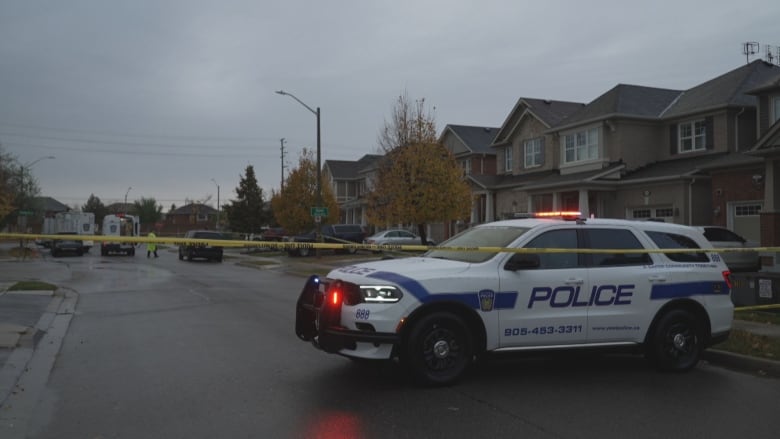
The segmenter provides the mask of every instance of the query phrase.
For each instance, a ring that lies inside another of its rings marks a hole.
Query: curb
[[[78,300],[78,293],[67,289],[62,296],[54,296],[34,327],[30,328],[31,343],[22,345],[15,348],[6,362],[0,370],[0,406],[5,406],[8,401],[19,395],[16,389],[25,378],[25,372],[30,372],[30,366],[37,356],[39,344],[43,342],[46,346],[45,350],[55,352],[49,355],[53,366],[54,356],[61,346],[65,333],[75,312],[75,307]],[[0,420],[0,432],[3,428],[3,421],[7,420],[3,416]],[[39,341],[33,340],[38,334],[42,335]]]
[[[780,361],[766,359],[744,355],[716,349],[707,349],[702,354],[702,359],[716,365],[740,372],[751,373],[756,375],[774,378],[780,378]]]

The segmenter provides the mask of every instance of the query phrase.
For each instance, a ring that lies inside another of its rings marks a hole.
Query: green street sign
[[[19,216],[33,216],[34,212],[33,211],[25,210],[21,210],[17,212]]]
[[[312,207],[311,210],[311,216],[315,217],[319,216],[320,217],[327,217],[328,215],[328,208],[326,207]]]

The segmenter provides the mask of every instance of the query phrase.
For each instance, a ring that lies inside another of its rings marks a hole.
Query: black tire
[[[194,257],[192,252],[190,250],[187,255],[187,260],[191,262],[192,260],[193,262]]]
[[[135,249],[132,249],[128,252],[129,256],[135,256]]]
[[[179,251],[178,255],[178,259],[181,260],[185,259],[184,258],[184,257],[181,251]]]
[[[658,320],[654,330],[648,341],[647,352],[647,357],[658,370],[666,372],[684,372],[690,370],[698,364],[704,343],[704,337],[702,326],[693,314],[687,311],[679,309],[675,309],[666,313]]]
[[[472,337],[466,324],[459,316],[446,312],[437,312],[426,316],[414,324],[402,348],[401,361],[407,369],[418,382],[429,385],[447,385],[456,382],[464,373],[472,362],[474,353],[474,345]]]
[[[218,256],[216,259],[217,262],[222,263],[223,259],[223,256]]]
[[[304,247],[298,249],[298,255],[302,257],[308,257],[310,253],[311,249]]]

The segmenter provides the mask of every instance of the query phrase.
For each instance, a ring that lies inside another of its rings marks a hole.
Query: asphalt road
[[[33,438],[313,438],[510,438],[731,438],[776,438],[779,433],[780,380],[758,377],[703,364],[689,374],[658,374],[641,357],[592,355],[497,358],[480,365],[462,383],[450,388],[426,389],[413,386],[394,363],[366,365],[322,353],[297,339],[293,331],[294,305],[304,279],[275,271],[242,267],[228,259],[223,263],[178,261],[175,254],[163,250],[159,259],[90,256],[61,259],[74,273],[64,286],[79,292],[78,304],[54,366],[28,417],[27,436]]]

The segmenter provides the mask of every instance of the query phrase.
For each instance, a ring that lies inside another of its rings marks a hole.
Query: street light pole
[[[276,93],[281,95],[285,95],[291,97],[311,112],[316,116],[317,138],[316,142],[317,166],[316,175],[317,199],[318,207],[321,207],[323,201],[322,199],[321,176],[321,131],[320,127],[321,113],[320,107],[313,109],[292,94],[279,89]]]
[[[217,217],[215,229],[219,232],[220,216],[220,187],[218,183],[216,182],[214,178],[212,178],[211,181],[214,182],[217,188]]]
[[[123,205],[125,213],[124,211],[124,213],[127,214],[127,199],[129,192],[132,188],[133,187],[128,187],[124,199],[124,205]]]
[[[323,201],[322,197],[321,176],[321,133],[320,126],[321,114],[320,107],[318,107],[314,110],[292,94],[279,89],[276,93],[282,95],[288,96],[292,98],[311,112],[316,116],[317,135],[316,146],[317,153],[316,151],[317,158],[316,169],[317,207],[322,207]],[[319,224],[316,224],[316,230],[317,242],[322,243],[322,236]],[[316,257],[320,256],[319,247],[315,251]]]

